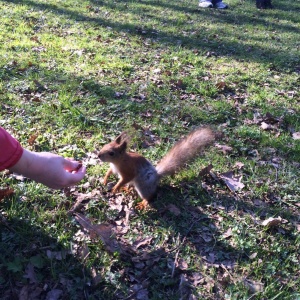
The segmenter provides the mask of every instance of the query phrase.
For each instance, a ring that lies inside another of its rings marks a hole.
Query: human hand
[[[43,184],[49,187],[54,189],[58,189],[74,185],[83,179],[85,175],[86,171],[85,167],[81,166],[80,162],[68,159],[66,159],[61,156],[47,152],[32,152],[24,149],[23,153],[20,159],[14,166],[9,169],[12,171],[18,173],[35,181]]]

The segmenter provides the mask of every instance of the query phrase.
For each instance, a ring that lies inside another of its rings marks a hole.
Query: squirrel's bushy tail
[[[175,144],[167,154],[161,160],[156,167],[156,170],[160,178],[161,177],[173,174],[181,168],[187,163],[198,156],[205,147],[213,143],[215,139],[215,134],[212,129],[205,127],[203,128],[199,128],[193,131],[187,136]]]

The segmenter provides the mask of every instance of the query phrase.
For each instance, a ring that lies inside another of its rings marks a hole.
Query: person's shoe
[[[204,2],[199,2],[199,7],[204,8],[212,8],[213,6],[212,2],[210,1],[202,1]]]
[[[222,2],[217,2],[214,6],[214,8],[220,9],[224,9],[228,8],[228,5]]]

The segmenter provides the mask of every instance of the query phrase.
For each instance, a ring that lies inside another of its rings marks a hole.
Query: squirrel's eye
[[[114,156],[114,152],[112,151],[111,150],[108,154],[111,156]]]

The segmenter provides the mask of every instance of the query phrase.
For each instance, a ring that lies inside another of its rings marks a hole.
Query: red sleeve
[[[1,127],[0,128],[0,171],[7,169],[13,166],[18,162],[22,155],[23,151],[23,149],[18,141],[13,138],[8,132]]]

